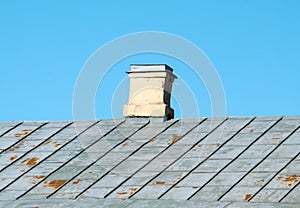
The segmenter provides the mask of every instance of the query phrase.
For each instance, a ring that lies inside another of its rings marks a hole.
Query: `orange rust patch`
[[[246,201],[247,201],[251,198],[252,194],[246,194],[243,200]]]
[[[77,184],[83,180],[79,179],[77,180],[72,182],[72,184],[76,185]]]
[[[50,188],[56,189],[60,187],[65,184],[65,182],[68,180],[55,180],[48,182],[44,182],[44,184],[45,184]]]
[[[297,183],[299,181],[300,177],[300,175],[292,174],[294,175],[290,175],[284,179],[284,182],[295,183]]]
[[[23,133],[17,133],[16,132],[15,137],[20,137],[25,136],[31,132],[31,130],[23,130]]]
[[[282,138],[272,138],[272,140],[282,140]]]
[[[136,188],[129,188],[130,192],[129,194],[131,195],[138,189]]]
[[[255,131],[253,130],[252,128],[250,131],[251,133]]]
[[[136,191],[138,189],[136,188],[129,188],[131,192],[132,191]]]
[[[38,160],[40,159],[38,158],[34,157],[36,158],[28,158],[24,160],[21,162],[22,164],[27,163],[25,164],[31,166],[32,165],[36,165]]]
[[[26,170],[25,169],[21,169],[20,172],[25,172]]]
[[[259,180],[258,180],[255,182],[262,183],[266,181],[263,179]]]
[[[288,175],[284,178],[283,176],[279,176],[275,179],[279,180],[283,181],[281,182],[287,183],[286,186],[287,189],[291,188],[293,184],[296,184],[300,179],[300,175],[292,174],[294,175]]]
[[[117,192],[118,195],[123,195],[128,194],[128,192]]]
[[[162,185],[166,183],[163,181],[158,181],[154,183],[157,185]]]
[[[198,189],[200,187],[196,186],[191,187],[194,189]]]
[[[170,145],[174,143],[180,139],[181,139],[181,136],[174,136],[172,140],[167,144]]]
[[[58,147],[62,145],[57,142],[53,142],[54,146],[54,147]]]
[[[33,178],[38,179],[42,179],[46,177],[44,176],[33,176]]]
[[[15,156],[10,157],[10,161],[13,161],[19,157],[17,155],[13,155]]]
[[[128,146],[128,142],[125,142],[121,145],[124,146]]]
[[[300,179],[300,175],[292,174],[293,175],[288,175],[284,177],[285,176],[281,176],[281,175],[276,177],[277,180],[282,180],[284,182],[288,183],[287,186],[288,188],[292,186],[292,184],[297,183]]]

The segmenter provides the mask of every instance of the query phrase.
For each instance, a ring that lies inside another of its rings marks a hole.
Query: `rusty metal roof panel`
[[[0,206],[25,207],[35,205],[39,207],[47,207],[55,201],[64,206],[81,207],[80,202],[90,206],[101,203],[113,206],[136,207],[142,204],[146,206],[181,206],[198,207],[201,203],[203,207],[257,206],[263,207],[299,206],[300,168],[300,117],[227,117],[222,118],[180,119],[165,122],[159,122],[145,118],[92,121],[9,122],[0,123]]]

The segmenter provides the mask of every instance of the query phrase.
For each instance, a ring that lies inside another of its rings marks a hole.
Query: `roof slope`
[[[259,206],[263,203],[270,206],[299,206],[300,202],[300,117],[229,117],[223,118],[188,119],[173,120],[166,122],[151,122],[147,119],[110,120],[92,121],[57,122],[16,122],[0,123],[0,206],[9,205],[25,207],[34,202],[43,208],[54,202],[60,202],[75,205],[83,204],[93,206],[92,204],[134,206],[155,204],[162,206],[185,205],[198,207],[200,202],[203,206],[212,206],[224,207],[232,205],[237,206],[255,205]]]

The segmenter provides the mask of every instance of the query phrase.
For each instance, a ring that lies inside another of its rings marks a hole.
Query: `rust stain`
[[[25,172],[26,170],[25,169],[21,169],[20,172]]]
[[[155,140],[156,139],[152,138],[148,141],[150,142],[154,142]]]
[[[294,175],[290,175],[284,179],[284,182],[295,183],[297,183],[299,181],[300,177],[300,175],[292,174]]]
[[[16,132],[15,137],[20,137],[25,136],[31,132],[31,130],[23,130],[23,133],[17,133]]]
[[[169,142],[168,141],[168,145],[171,145],[180,139],[181,139],[181,136],[174,136],[172,140]]]
[[[13,155],[15,156],[10,157],[10,161],[13,161],[19,157],[17,155]]]
[[[293,175],[288,175],[285,177],[281,175],[276,177],[277,180],[283,180],[283,182],[292,183],[297,183],[300,179],[300,175],[292,174]]]
[[[172,181],[173,185],[175,183],[183,177],[180,175],[178,175],[175,180]]]
[[[138,189],[136,188],[129,188],[130,192],[129,194],[131,195]]]
[[[33,176],[33,178],[38,179],[42,179],[46,177],[44,176]]]
[[[117,192],[118,195],[123,195],[128,194],[128,192]]]
[[[48,182],[44,182],[44,184],[48,186],[50,188],[57,189],[66,183],[67,180],[55,180]]]
[[[282,138],[272,138],[272,140],[282,140]]]
[[[256,180],[256,182],[260,183],[264,183],[266,181],[263,179],[259,180]]]
[[[125,142],[121,145],[124,146],[128,146],[128,142]]]
[[[264,140],[274,140],[272,141],[282,140],[284,138],[275,137],[273,138],[264,138]]]
[[[77,184],[83,180],[79,179],[77,180],[72,182],[72,184],[76,185]]]
[[[286,188],[291,188],[293,184],[297,184],[295,183],[299,182],[300,178],[300,175],[293,174],[291,175],[282,176],[282,175],[276,177],[277,180],[281,180],[282,182],[287,183],[286,186]]]
[[[52,142],[48,141],[44,143],[46,144],[46,145]]]
[[[163,181],[158,181],[154,183],[157,185],[162,185],[166,183]]]
[[[34,157],[36,158],[28,158],[24,160],[21,162],[22,164],[26,163],[26,165],[33,166],[31,165],[36,165],[38,160],[40,159],[38,158]]]
[[[252,132],[250,133],[254,132],[254,129],[250,129],[250,128],[254,127],[252,126],[248,126],[244,128],[243,131],[247,131],[249,128],[250,130],[248,131],[250,132]]]
[[[138,189],[136,188],[129,188],[131,192],[132,191],[136,191]]]
[[[247,201],[251,198],[252,194],[246,194],[243,200],[246,201]]]
[[[62,145],[57,142],[53,142],[54,146],[54,147],[58,147]]]
[[[17,145],[12,148],[17,149],[24,145],[24,142],[22,142]]]
[[[194,189],[198,189],[200,187],[196,186],[191,187]]]

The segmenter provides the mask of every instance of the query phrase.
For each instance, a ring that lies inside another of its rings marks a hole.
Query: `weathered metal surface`
[[[101,203],[114,207],[158,206],[170,207],[173,202],[178,206],[200,207],[233,207],[238,206],[261,207],[300,206],[300,117],[237,117],[231,118],[188,119],[173,120],[166,122],[151,122],[147,119],[59,122],[12,122],[0,123],[0,206],[25,207],[32,206],[47,207],[55,201],[61,204],[57,207],[77,206],[81,203],[91,206]]]

